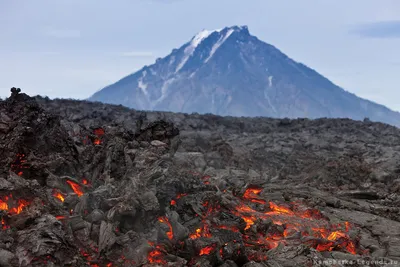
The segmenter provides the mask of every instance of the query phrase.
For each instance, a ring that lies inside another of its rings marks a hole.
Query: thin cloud
[[[63,29],[46,29],[44,32],[45,35],[56,38],[65,39],[74,38],[78,38],[81,36],[81,32],[79,30]]]
[[[394,20],[392,21],[383,21],[371,23],[360,25],[351,31],[351,33],[367,38],[400,38],[400,20]]]
[[[138,51],[132,51],[130,52],[125,52],[121,53],[121,56],[128,57],[153,57],[153,53],[152,52]]]

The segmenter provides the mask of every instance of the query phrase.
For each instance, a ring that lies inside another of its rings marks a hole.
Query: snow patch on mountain
[[[168,94],[168,90],[170,86],[175,80],[175,78],[171,78],[164,81],[162,88],[161,86],[161,95],[158,99],[151,103],[152,108],[157,104],[164,100],[167,96]]]
[[[143,78],[147,75],[147,71],[143,71],[142,76],[138,81],[138,86],[146,97],[148,98],[149,96],[147,89],[147,84],[145,83],[143,83]]]
[[[211,58],[217,50],[230,36],[234,31],[233,29],[229,29],[227,33],[218,40],[216,44],[215,43],[213,47],[212,48],[209,56],[205,61],[206,64]]]
[[[275,106],[273,105],[271,100],[268,94],[268,88],[265,88],[264,91],[264,96],[267,101],[268,104],[271,108],[274,113],[277,114],[277,110]]]
[[[212,33],[215,31],[213,31],[203,30],[194,36],[189,44],[185,49],[184,52],[184,56],[182,60],[178,66],[175,72],[176,74],[179,70],[183,69],[182,68],[193,54],[198,45]]]
[[[269,83],[269,87],[272,87],[272,82],[273,76],[269,76],[268,79]]]

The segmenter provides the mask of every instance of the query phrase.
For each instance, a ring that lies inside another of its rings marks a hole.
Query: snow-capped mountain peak
[[[214,33],[217,33],[221,35],[218,40],[212,48],[209,55],[205,61],[206,63],[213,56],[216,51],[229,37],[233,32],[238,31],[247,30],[247,26],[234,26],[232,27],[228,27],[221,29],[212,30],[208,30],[204,29],[196,34],[187,45],[184,50],[184,54],[180,62],[177,66],[175,73],[177,73],[184,67],[187,62],[192,56],[199,45]]]
[[[292,118],[301,117],[315,118],[322,117],[345,117],[359,120],[368,117],[373,120],[400,125],[400,114],[370,101],[359,98],[337,86],[314,70],[291,59],[275,47],[260,40],[250,34],[247,26],[233,26],[215,30],[203,30],[196,34],[186,43],[163,58],[157,59],[153,65],[147,66],[94,94],[89,100],[100,101],[113,104],[120,104],[137,109],[182,112],[214,113],[220,115],[286,117]]]

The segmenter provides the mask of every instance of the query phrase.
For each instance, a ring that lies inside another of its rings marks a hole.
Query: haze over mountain
[[[400,126],[400,114],[374,102],[360,98],[336,85],[312,69],[290,58],[273,46],[262,41],[250,34],[247,26],[235,26],[213,31],[203,30],[178,49],[173,49],[169,55],[156,61],[153,65],[147,66],[138,71],[95,93],[89,100],[121,105],[142,110],[154,110],[193,113],[212,113],[218,115],[284,117],[294,118],[301,117],[315,118],[324,117],[342,117],[361,120],[367,117],[374,121],[379,121]]]

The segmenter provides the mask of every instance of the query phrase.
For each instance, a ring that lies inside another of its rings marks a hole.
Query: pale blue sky
[[[8,96],[10,86],[20,87],[29,94],[38,94],[56,97],[86,98],[99,89],[146,65],[152,64],[156,58],[165,56],[173,49],[190,40],[201,29],[214,29],[235,25],[248,25],[251,34],[275,46],[290,57],[307,65],[324,75],[338,85],[351,92],[400,111],[400,0],[273,0],[120,0],[116,1],[102,0],[38,0],[31,1],[12,0],[0,0],[0,97]]]

